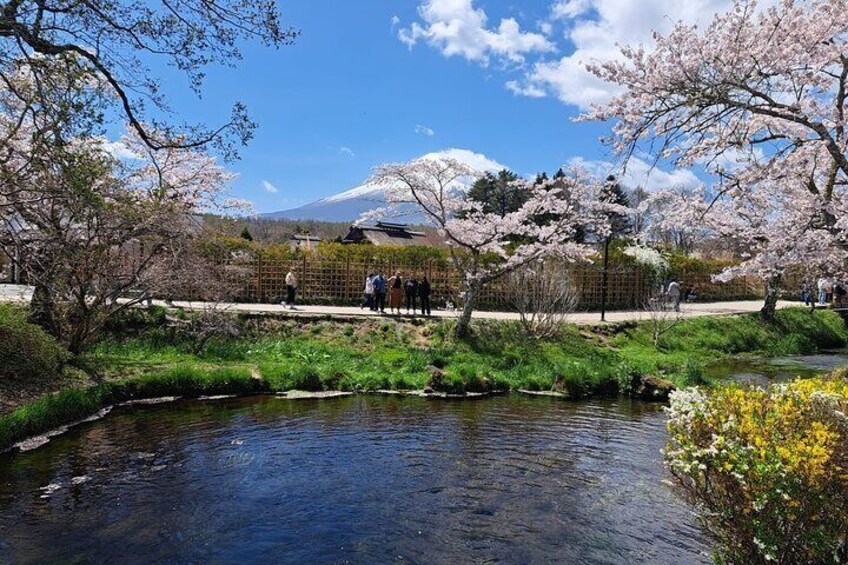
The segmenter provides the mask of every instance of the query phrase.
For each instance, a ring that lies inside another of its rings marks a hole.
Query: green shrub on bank
[[[260,383],[251,377],[250,369],[244,368],[226,368],[206,369],[185,366],[171,368],[159,373],[145,375],[122,381],[110,383],[110,401],[117,402],[138,398],[146,398],[177,395],[191,397],[205,395],[232,394],[246,394],[256,392],[263,388]]]
[[[38,326],[28,322],[26,310],[12,305],[0,304],[0,366],[0,380],[12,379],[23,380],[53,378],[57,377],[63,363],[68,358],[65,350],[57,343],[55,339]]]

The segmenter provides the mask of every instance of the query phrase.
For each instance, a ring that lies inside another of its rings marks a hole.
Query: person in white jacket
[[[282,304],[289,307],[289,309],[294,309],[296,295],[298,283],[297,278],[293,270],[289,270],[286,275],[285,280],[287,294],[286,301]]]
[[[675,280],[672,280],[669,284],[666,293],[668,298],[672,303],[675,311],[680,312],[681,291],[679,283]]]
[[[818,291],[818,303],[821,305],[826,304],[829,291],[830,282],[827,277],[823,276],[818,279],[817,285]]]
[[[371,310],[375,310],[374,301],[374,285],[373,280],[375,275],[372,273],[367,276],[365,283],[364,294],[364,302],[361,307],[361,309],[365,308],[369,308]]]

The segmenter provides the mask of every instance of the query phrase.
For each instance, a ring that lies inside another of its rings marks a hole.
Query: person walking
[[[361,307],[361,309],[368,307],[371,310],[375,310],[374,303],[374,284],[373,280],[375,275],[373,273],[369,273],[366,278],[364,290],[364,302]]]
[[[431,292],[430,283],[426,275],[424,275],[418,286],[418,294],[420,301],[422,315],[431,316],[430,296]]]
[[[293,269],[290,269],[286,275],[285,280],[287,294],[286,299],[283,303],[284,306],[288,306],[289,309],[295,309],[295,303],[298,281]]]
[[[389,289],[389,308],[391,313],[401,314],[401,308],[403,304],[403,280],[399,271],[394,276],[390,278],[388,282]]]
[[[681,289],[679,283],[674,279],[672,279],[668,286],[666,294],[667,294],[668,299],[672,302],[675,312],[680,312]]]
[[[800,294],[801,302],[806,306],[810,306],[812,301],[812,296],[810,284],[806,281],[804,281],[801,286]]]
[[[410,315],[410,309],[412,310],[412,314],[415,315],[419,284],[416,278],[413,276],[406,281],[405,289],[406,307],[406,313]]]
[[[385,314],[386,280],[382,274],[376,274],[372,281],[374,289],[374,299],[375,297],[374,311],[378,311],[383,314]]]
[[[828,282],[826,277],[823,275],[817,280],[818,298],[818,304],[822,305],[826,303],[827,293],[827,284]]]

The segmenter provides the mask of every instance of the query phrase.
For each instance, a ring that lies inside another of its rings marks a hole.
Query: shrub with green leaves
[[[56,378],[68,354],[56,341],[37,325],[28,322],[25,309],[6,304],[0,306],[0,360],[0,380],[12,379],[23,380]]]

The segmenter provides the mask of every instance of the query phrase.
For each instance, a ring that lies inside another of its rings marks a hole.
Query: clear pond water
[[[659,564],[708,563],[708,549],[687,507],[665,486],[660,451],[666,439],[662,406],[623,399],[569,402],[512,395],[473,401],[446,401],[372,396],[296,401],[262,397],[118,408],[102,420],[80,426],[34,451],[0,456],[0,562],[7,563],[534,563]]]
[[[848,350],[839,350],[810,355],[757,359],[744,359],[725,361],[707,368],[707,375],[714,378],[731,380],[744,384],[756,386],[765,386],[773,382],[787,380],[798,376],[805,377],[814,376],[844,366],[848,366]]]

